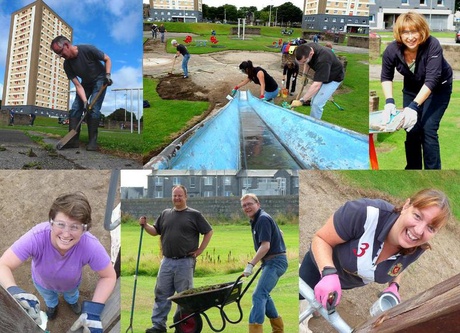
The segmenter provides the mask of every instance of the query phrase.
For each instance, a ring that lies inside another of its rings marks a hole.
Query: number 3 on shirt
[[[357,249],[353,249],[353,252],[355,256],[360,257],[364,255],[366,251],[369,247],[369,243],[362,243],[359,250],[359,253]]]

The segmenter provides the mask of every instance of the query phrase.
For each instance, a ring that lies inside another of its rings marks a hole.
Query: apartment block
[[[202,0],[150,0],[150,8],[149,17],[155,21],[172,22],[202,22]]]
[[[446,30],[454,30],[455,12],[455,0],[376,0],[372,0],[370,5],[369,22],[370,28],[379,30],[388,29],[392,29],[394,23],[400,14],[412,10],[424,15],[430,26],[431,30],[435,30],[439,31]]]
[[[13,108],[16,112],[28,114],[33,113],[41,115],[55,116],[57,112],[69,109],[69,93],[70,83],[63,69],[63,59],[57,57],[50,48],[51,41],[58,35],[63,35],[72,40],[73,29],[47,5],[42,0],[38,0],[13,13],[11,17],[4,83],[3,98],[3,107],[9,109]]]
[[[305,7],[302,26],[303,29],[318,31],[324,31],[356,33],[360,33],[367,34],[369,21],[369,7],[371,0],[305,0]]]

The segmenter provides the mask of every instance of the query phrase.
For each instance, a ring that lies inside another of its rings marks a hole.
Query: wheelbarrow
[[[259,273],[261,269],[260,267],[250,280],[244,289],[242,287],[243,281],[241,280],[244,275],[240,275],[235,282],[219,284],[198,288],[189,289],[168,298],[179,306],[179,309],[174,316],[174,323],[168,327],[175,328],[177,333],[201,333],[203,326],[203,322],[202,317],[204,317],[210,328],[215,332],[222,332],[228,323],[235,324],[239,323],[243,317],[243,312],[240,303],[242,298]],[[212,308],[217,308],[221,318],[221,322],[220,327],[216,327],[205,312]],[[225,306],[235,302],[239,313],[238,319],[234,320],[230,319],[225,312]]]

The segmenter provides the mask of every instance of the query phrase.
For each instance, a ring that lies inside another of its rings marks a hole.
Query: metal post
[[[131,114],[131,118],[130,122],[131,124],[130,129],[131,127],[131,133],[133,133],[133,112],[134,114],[133,109],[133,91],[131,88],[130,93],[130,104]]]
[[[138,88],[137,91],[138,91],[137,108],[138,127],[138,134],[140,134],[140,126],[141,128],[140,123],[140,88]]]
[[[270,7],[269,16],[269,28],[271,25],[271,11],[272,5],[270,5],[269,9]]]

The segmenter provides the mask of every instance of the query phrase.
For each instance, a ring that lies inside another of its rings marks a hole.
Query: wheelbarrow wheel
[[[195,315],[175,326],[176,332],[177,333],[199,333],[202,331],[203,323],[202,319],[200,315],[201,314],[195,314]],[[182,313],[176,313],[174,316],[174,322],[178,322],[179,321],[183,318],[187,317],[190,314]]]

